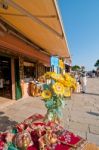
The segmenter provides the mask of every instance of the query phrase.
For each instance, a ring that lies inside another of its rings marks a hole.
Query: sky
[[[97,59],[99,59],[99,0],[58,0],[58,3],[62,19],[66,36],[68,45],[72,58],[72,65],[74,65],[85,66],[86,70],[90,70],[94,69],[94,65]]]

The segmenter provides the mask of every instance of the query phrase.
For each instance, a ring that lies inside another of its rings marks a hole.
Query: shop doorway
[[[0,95],[1,97],[10,98],[11,100],[12,96],[12,90],[11,75],[11,59],[7,57],[1,56],[0,57]]]

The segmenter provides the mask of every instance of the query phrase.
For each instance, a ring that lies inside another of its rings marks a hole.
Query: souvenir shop
[[[67,45],[63,28],[61,21],[61,18],[59,13],[58,10],[56,2],[52,1],[46,2],[48,1],[42,1],[42,3],[39,1],[35,1],[31,2],[25,1],[24,3],[19,0],[20,1],[2,1],[1,3],[0,16],[0,95],[1,97],[5,97],[13,99],[19,99],[22,97],[28,96],[28,83],[33,80],[37,80],[38,77],[42,76],[45,72],[50,70],[50,57],[53,56],[59,56],[59,58],[64,57],[69,57],[70,55],[69,50]],[[24,82],[24,90],[22,90],[23,84],[23,80]],[[30,4],[33,3],[32,5]]]

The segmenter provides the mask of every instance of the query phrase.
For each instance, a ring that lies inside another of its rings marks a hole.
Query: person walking
[[[86,93],[87,81],[86,73],[84,71],[81,77],[81,81],[82,93]]]
[[[76,73],[75,76],[76,81],[77,85],[76,92],[79,93],[80,93],[80,78],[78,73]]]

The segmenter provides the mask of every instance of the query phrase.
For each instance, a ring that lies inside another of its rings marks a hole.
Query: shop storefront
[[[26,97],[30,95],[31,95],[30,88],[31,83],[34,82],[34,83],[38,82],[39,77],[41,77],[47,70],[47,66],[46,68],[43,64],[36,62],[32,62],[28,60],[29,61],[25,60],[27,59],[19,58],[19,67],[20,77],[21,89],[21,93],[17,92],[17,91],[15,92],[19,94],[17,94],[17,99],[19,98],[22,93],[22,97]]]
[[[35,81],[42,75],[46,72],[49,67],[44,66],[44,64],[39,63],[34,59],[32,57],[32,59],[23,55],[22,58],[18,53],[16,54],[14,53],[9,51],[8,48],[5,52],[5,50],[1,48],[0,51],[0,97],[3,97],[13,99],[17,99],[15,100],[22,98],[22,97],[26,97],[30,95],[29,90],[29,86],[30,82],[35,80]]]
[[[28,96],[29,86],[28,86],[31,81],[36,80],[41,76],[47,71],[50,71],[50,57],[53,56],[57,55],[61,58],[62,57],[69,57],[70,55],[66,41],[64,32],[60,17],[59,12],[57,5],[55,1],[48,1],[50,2],[44,1],[27,1],[23,2],[19,0],[17,1],[2,1],[0,11],[1,16],[0,21],[0,54],[2,51],[3,55],[2,60],[1,57],[1,53],[0,56],[0,69],[1,73],[0,78],[0,82],[1,86],[0,91],[0,96],[15,99],[19,99],[22,97]],[[2,67],[2,63],[3,65],[5,67]],[[3,73],[6,72],[6,74]],[[8,7],[3,7],[6,6]]]

